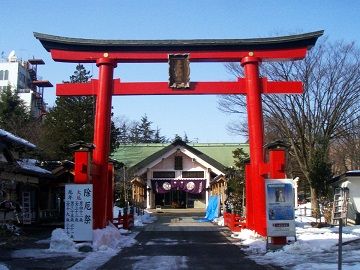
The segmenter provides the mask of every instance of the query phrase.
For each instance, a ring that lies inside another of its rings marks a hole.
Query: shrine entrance
[[[188,208],[187,199],[187,193],[183,191],[175,190],[170,191],[170,192],[162,194],[159,193],[155,194],[155,202],[156,206],[166,207],[171,208]]]
[[[35,37],[39,40],[55,61],[78,63],[96,63],[99,69],[99,79],[92,80],[88,83],[74,83],[58,84],[56,90],[57,95],[67,96],[86,95],[96,96],[96,112],[94,138],[95,147],[91,164],[86,163],[86,158],[75,161],[75,183],[92,183],[94,191],[93,211],[94,215],[94,228],[104,228],[108,221],[112,221],[113,191],[113,170],[109,163],[109,153],[111,105],[113,95],[164,95],[241,94],[246,95],[248,119],[250,152],[250,162],[246,168],[246,205],[247,209],[246,226],[264,236],[268,235],[267,230],[265,196],[265,179],[278,179],[285,178],[285,149],[271,148],[265,158],[261,94],[299,94],[303,91],[301,82],[273,82],[259,76],[259,64],[264,61],[283,61],[303,59],[308,51],[323,33],[322,31],[303,34],[279,37],[250,39],[176,40],[100,40],[71,38],[34,33]],[[190,82],[190,62],[235,62],[240,63],[244,69],[244,77],[232,82]],[[113,79],[114,68],[119,64],[126,63],[169,63],[169,82],[123,82],[118,79]]]
[[[159,206],[167,208],[176,208],[174,209],[180,208],[184,209],[189,208],[193,208],[204,209],[206,204],[205,203],[206,200],[205,195],[206,191],[204,190],[200,193],[191,193],[181,190],[170,190],[169,192],[163,193],[155,193],[155,207]]]

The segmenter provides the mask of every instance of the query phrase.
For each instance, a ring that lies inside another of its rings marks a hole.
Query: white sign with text
[[[266,179],[265,183],[266,195],[266,207],[267,229],[267,236],[273,237],[290,236],[295,236],[295,221],[294,200],[294,196],[293,185],[291,179]]]
[[[65,230],[69,237],[75,241],[92,241],[93,237],[93,188],[92,184],[67,184],[65,190]]]

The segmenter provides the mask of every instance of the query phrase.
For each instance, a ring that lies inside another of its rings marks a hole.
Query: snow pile
[[[113,208],[113,218],[116,219],[118,218],[120,212],[121,215],[123,215],[123,208],[122,208],[115,206]]]
[[[86,258],[82,260],[68,270],[89,270],[96,269],[104,264],[108,261],[114,256],[118,254],[124,247],[130,247],[138,242],[134,239],[137,234],[133,233],[130,235],[125,236],[123,235],[119,236],[118,232],[121,230],[117,230],[113,225],[110,225],[105,228],[101,230],[94,230],[94,240],[93,245],[94,251],[89,253]],[[111,237],[115,237],[117,239],[112,240]],[[99,248],[94,248],[97,246]]]
[[[298,206],[295,210],[295,216],[296,226],[302,226],[307,223],[321,221],[321,222],[325,222],[325,220],[323,216],[321,216],[321,220],[317,220],[311,216],[312,214],[311,202],[304,204]]]
[[[111,259],[112,257],[116,255],[125,247],[130,247],[138,242],[134,239],[137,234],[135,233],[125,235],[121,235],[121,232],[128,232],[127,230],[121,229],[117,229],[114,225],[110,223],[106,228],[102,229],[97,229],[93,231],[93,242],[92,244],[93,252],[88,253],[85,259],[82,260],[74,266],[69,269],[72,270],[84,270],[88,269],[90,270],[95,269],[101,266]],[[78,247],[82,244],[78,244],[77,247]]]
[[[78,258],[85,258],[70,268],[72,270],[78,270],[95,269],[103,265],[114,256],[120,252],[123,248],[132,246],[138,242],[134,239],[138,234],[122,228],[118,229],[112,224],[109,224],[106,228],[102,229],[93,230],[93,239],[92,246],[89,242],[81,243],[76,243],[66,234],[64,229],[55,229],[52,233],[51,239],[49,239],[38,241],[38,243],[50,243],[50,249],[28,249],[16,250],[11,254],[12,258],[34,258],[43,259],[62,256],[70,256]],[[139,226],[153,222],[157,219],[151,216],[151,212],[146,211],[144,215],[134,215],[135,223]],[[123,209],[115,206],[113,210],[114,214],[114,217],[118,217],[119,211],[123,214]],[[80,252],[79,249],[84,246],[91,246],[93,251],[85,252]],[[0,263],[0,270],[8,270],[7,266]]]
[[[219,226],[225,226],[224,221],[224,217],[222,216],[219,217],[214,219],[215,220],[211,221]]]
[[[120,234],[125,235],[132,233],[131,232],[131,231],[126,229],[120,228],[119,229]]]
[[[75,257],[79,257],[81,258],[85,256],[84,254],[78,251],[78,247],[73,241],[66,233],[64,229],[56,228],[52,233],[50,240],[49,239],[38,241],[36,243],[49,243],[50,245],[49,249],[33,249],[35,248],[27,249],[22,249],[13,251],[11,255],[12,259],[21,258],[32,258],[43,259],[57,257],[61,257],[65,255]]]
[[[9,268],[7,268],[4,264],[0,263],[0,270],[9,270]]]
[[[52,233],[49,249],[29,249],[17,250],[12,253],[12,258],[34,258],[43,259],[62,256],[69,256],[83,258],[82,260],[69,269],[76,270],[95,269],[104,264],[114,256],[120,252],[122,248],[134,245],[137,241],[134,239],[137,234],[133,233],[126,235],[121,235],[120,232],[114,225],[110,224],[105,229],[98,229],[93,231],[93,240],[92,247],[93,251],[85,253],[78,251],[79,248],[85,245],[91,246],[91,243],[76,243],[70,238],[68,236],[63,229],[55,229]],[[4,266],[0,264],[0,270],[9,270],[6,268],[1,268]]]
[[[101,266],[111,259],[112,257],[116,255],[125,247],[130,247],[138,242],[134,239],[137,233],[131,233],[127,230],[123,229],[117,229],[114,225],[110,223],[106,228],[94,230],[93,237],[93,245],[92,245],[94,252],[91,252],[86,258],[69,269],[72,270],[84,270],[88,269],[90,270],[95,269]],[[114,215],[120,211],[124,211],[120,208],[114,206]]]
[[[93,246],[94,250],[106,250],[104,249],[110,248],[115,249],[118,245],[121,239],[121,236],[120,232],[114,225],[110,223],[106,228],[102,229],[97,229],[93,231]]]
[[[73,241],[66,233],[63,229],[57,228],[59,229],[55,229],[52,233],[50,244],[50,251],[61,252],[73,252],[77,251],[75,244]]]
[[[271,264],[285,267],[285,269],[337,269],[337,249],[338,237],[337,228],[325,228],[319,229],[306,226],[303,228],[297,228],[297,241],[287,245],[276,251],[266,251],[266,239],[258,235],[253,231],[245,229],[238,233],[234,233],[232,237],[240,239],[243,249],[249,256],[249,258],[260,264],[267,265]],[[344,269],[358,269],[352,266],[360,261],[360,251],[356,250],[352,250],[351,246],[343,246]],[[352,229],[348,228],[346,233],[343,234],[343,242],[360,238],[360,226],[357,226]]]
[[[147,211],[145,211],[143,215],[139,215],[135,214],[134,222],[134,226],[137,227],[142,227],[146,225],[147,224],[153,223],[156,219],[156,217],[152,216],[151,217],[151,212]]]
[[[241,243],[244,247],[245,245],[244,250],[249,253],[252,254],[259,254],[266,252],[266,239],[261,236],[254,231],[247,229],[242,229],[240,232],[234,233],[230,236],[233,238],[241,239]]]
[[[298,221],[301,217],[304,222],[296,221],[297,228],[296,229],[297,240],[276,251],[266,251],[266,238],[262,237],[253,231],[244,229],[238,233],[231,234],[233,238],[241,239],[241,247],[249,256],[249,258],[263,265],[275,265],[283,267],[285,269],[297,270],[304,269],[337,269],[338,233],[338,227],[316,228],[311,227],[308,223],[316,221],[315,219],[307,216],[297,217]],[[350,270],[359,269],[360,255],[360,250],[358,250],[358,243],[343,245],[343,269]],[[358,226],[349,226],[343,228],[343,242],[348,242],[353,240],[360,239],[360,225]]]
[[[140,215],[135,212],[134,215],[134,226],[137,227],[143,227],[147,224],[153,223],[156,219],[156,217],[152,216],[150,211],[146,210],[145,210],[143,215]],[[117,222],[117,217],[120,215],[118,214],[123,215],[124,213],[124,209],[116,206],[113,207],[113,212],[114,222]],[[122,229],[121,234],[125,234],[129,232],[128,230]]]

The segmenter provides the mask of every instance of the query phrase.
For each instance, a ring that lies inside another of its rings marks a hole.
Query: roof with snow
[[[38,161],[34,159],[20,159],[18,160],[11,160],[6,163],[1,164],[2,169],[11,171],[17,173],[21,173],[40,176],[51,175],[51,172],[42,168],[38,165]],[[28,141],[13,134],[2,129],[0,129],[0,142],[3,142],[6,146],[6,148],[14,148],[16,149],[23,148],[27,150],[32,150],[36,148],[36,146]]]
[[[38,166],[38,161],[34,159],[24,159],[22,160],[18,160],[17,162],[20,167],[23,171],[40,175],[50,175],[51,173],[51,172],[42,168]]]
[[[348,171],[340,175],[334,177],[328,182],[331,184],[335,183],[339,181],[344,180],[344,178],[354,176],[360,176],[360,170],[350,170],[352,171]]]
[[[35,149],[36,147],[37,146],[33,144],[28,141],[17,136],[13,134],[2,129],[0,129],[0,142],[2,141],[6,143],[6,144],[10,144],[15,146],[18,147],[24,147],[30,149]]]

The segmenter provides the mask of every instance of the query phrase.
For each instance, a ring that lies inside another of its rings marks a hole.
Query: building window
[[[9,72],[8,70],[0,70],[0,80],[8,80]]]
[[[8,87],[10,86],[0,86],[0,91],[4,91],[10,88]]]
[[[181,156],[175,156],[175,170],[182,170],[183,168],[183,157]]]
[[[182,178],[204,178],[204,171],[183,171],[182,174]]]
[[[26,80],[26,78],[24,74],[20,73],[19,76],[19,81],[24,84],[25,84]]]
[[[153,178],[175,178],[175,171],[154,171],[153,174]]]

